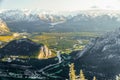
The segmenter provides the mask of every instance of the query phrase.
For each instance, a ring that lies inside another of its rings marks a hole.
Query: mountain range
[[[119,28],[120,22],[120,13],[119,13],[120,11],[103,11],[105,10],[101,11],[102,10],[98,11],[81,11],[76,15],[72,17],[73,18],[67,20],[66,22],[56,25],[55,26],[55,30],[58,31],[58,30],[61,31],[66,32],[64,31],[69,32],[73,32],[86,31],[90,31],[88,32],[95,31],[95,32],[98,31],[102,32],[109,31],[113,31],[111,30]]]
[[[72,32],[89,31],[110,31],[119,27],[120,23],[120,11],[98,10],[81,11],[71,12],[67,12],[64,14],[57,13],[53,12],[53,13],[48,11],[48,12],[43,11],[25,10],[4,10],[0,11],[0,16],[1,20],[5,22],[11,31],[16,32],[48,32],[52,31],[59,32]],[[54,26],[53,24],[54,22]]]
[[[34,13],[30,13],[30,11],[16,10],[4,10],[0,12],[0,19],[4,21],[4,23],[5,21],[8,27],[9,27],[11,31],[16,32],[47,32],[49,31],[49,27],[51,22],[63,21],[65,17],[61,15],[61,16],[54,15],[50,14],[52,15],[44,14],[36,13],[32,14]]]
[[[85,74],[86,78],[92,80],[93,76],[96,76],[98,80],[111,80],[115,79],[116,75],[120,74],[120,68],[119,70],[120,64],[120,28],[118,28],[120,24],[120,11],[82,11],[76,12],[76,15],[74,12],[70,12],[68,16],[64,15],[52,14],[43,13],[38,11],[37,12],[31,11],[28,10],[27,12],[22,10],[6,10],[0,12],[0,34],[7,33],[11,31],[14,32],[49,32],[52,27],[52,31],[61,32],[80,32],[86,31],[90,32],[97,31],[103,32],[110,31],[114,29],[116,29],[115,31],[111,32],[109,32],[99,37],[97,37],[91,40],[85,47],[82,51],[75,51],[69,54],[70,55],[64,54],[59,54],[59,57],[54,57],[50,57],[54,54],[52,52],[46,45],[42,44],[38,44],[29,39],[25,38],[13,40],[4,45],[0,50],[0,79],[4,79],[10,80],[10,78],[15,78],[19,75],[23,78],[33,79],[34,78],[44,80],[42,79],[49,80],[64,80],[69,79],[69,64],[74,63],[76,72],[77,75],[81,69],[82,69]],[[29,58],[20,58],[16,56],[26,56]],[[7,57],[7,60],[3,61],[1,60],[5,58]],[[17,59],[10,60],[11,57],[15,58]],[[61,60],[60,62],[59,59],[60,56]],[[58,24],[56,23],[61,22]],[[50,59],[45,59],[48,58]]]

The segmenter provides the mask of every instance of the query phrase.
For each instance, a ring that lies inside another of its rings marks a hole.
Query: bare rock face
[[[2,20],[0,18],[0,34],[2,34],[10,32],[9,28],[8,28],[6,23]]]
[[[40,50],[38,57],[38,59],[46,59],[51,57],[52,55],[52,53],[50,49],[45,45],[41,47]]]

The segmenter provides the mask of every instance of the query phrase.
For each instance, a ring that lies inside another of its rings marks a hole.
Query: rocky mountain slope
[[[2,20],[0,18],[0,34],[2,34],[10,32],[9,28],[8,28],[6,23]]]
[[[40,52],[38,56],[38,59],[43,59],[48,58],[52,56],[52,53],[50,49],[47,49],[49,48],[45,45],[41,47]]]
[[[78,69],[82,68],[81,69],[85,70],[86,76],[91,77],[95,75],[100,80],[106,80],[115,79],[115,76],[119,74],[120,72],[119,68],[120,66],[120,29],[119,29],[113,32],[107,33],[107,34],[97,38],[91,41],[82,52],[77,53],[77,55],[75,59],[76,67]]]

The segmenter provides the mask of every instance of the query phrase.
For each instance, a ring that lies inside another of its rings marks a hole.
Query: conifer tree
[[[94,75],[93,80],[97,80],[95,76]]]
[[[74,63],[73,62],[70,66],[70,70],[69,74],[70,80],[75,80],[76,78],[74,67]]]
[[[80,80],[85,80],[85,78],[84,74],[82,70],[80,70]]]
[[[116,80],[120,80],[120,74],[116,76]]]

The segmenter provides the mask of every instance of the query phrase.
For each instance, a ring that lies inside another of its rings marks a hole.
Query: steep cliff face
[[[39,52],[38,59],[46,59],[52,57],[52,51],[45,45],[41,47]]]
[[[6,24],[3,20],[0,19],[0,34],[2,34],[10,32],[10,31]]]

